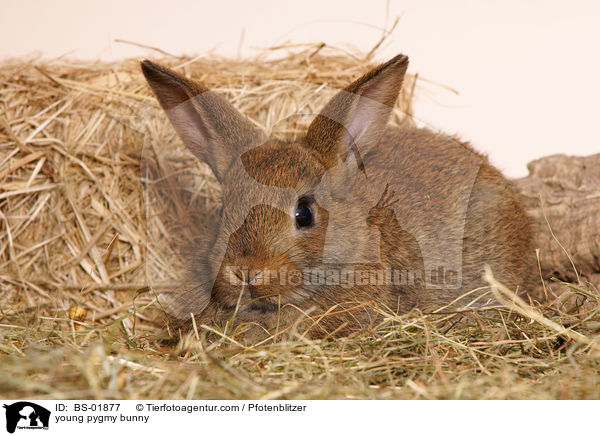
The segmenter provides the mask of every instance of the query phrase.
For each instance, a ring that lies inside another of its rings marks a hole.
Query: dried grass
[[[168,247],[147,243],[167,232],[158,222],[148,219],[141,182],[140,163],[148,138],[169,150],[183,150],[145,83],[135,59],[113,64],[59,60],[15,59],[0,64],[0,397],[73,398],[525,398],[600,398],[600,355],[598,351],[600,296],[594,287],[568,284],[568,292],[542,306],[516,301],[502,291],[498,296],[504,304],[475,311],[423,314],[416,312],[398,316],[381,312],[382,323],[352,337],[335,340],[309,341],[299,326],[295,337],[285,341],[268,341],[256,346],[241,345],[225,334],[209,342],[210,326],[199,326],[190,334],[169,331],[159,316],[154,293],[149,290],[149,275],[166,284],[174,280]],[[161,61],[223,93],[258,124],[275,133],[294,133],[307,120],[290,116],[299,111],[316,112],[333,92],[373,65],[370,58],[338,52],[323,45],[292,47],[283,57],[273,59],[265,54],[252,60],[166,58]],[[196,187],[190,198],[210,211],[220,189],[206,168],[181,158],[169,167]],[[394,123],[411,123],[411,101],[416,81],[411,75],[394,115]],[[152,259],[150,275],[146,270],[146,259]]]

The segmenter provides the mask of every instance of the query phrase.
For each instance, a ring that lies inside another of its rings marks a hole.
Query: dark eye
[[[301,200],[298,204],[295,214],[295,218],[297,227],[300,228],[311,226],[313,223],[314,218],[313,217],[313,213],[307,200]]]

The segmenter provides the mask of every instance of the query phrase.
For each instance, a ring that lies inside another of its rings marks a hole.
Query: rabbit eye
[[[312,225],[314,220],[313,215],[309,202],[305,199],[301,199],[298,203],[295,213],[295,219],[297,227],[300,228],[307,227]]]

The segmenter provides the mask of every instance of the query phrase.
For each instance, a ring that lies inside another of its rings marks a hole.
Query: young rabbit
[[[415,307],[426,309],[451,304],[466,304],[484,292],[483,267],[488,264],[497,278],[512,288],[528,288],[534,270],[530,225],[518,197],[507,180],[467,144],[426,129],[388,127],[387,124],[407,70],[408,58],[400,54],[361,77],[336,95],[314,119],[301,139],[269,138],[214,91],[147,60],[141,64],[144,75],[183,142],[194,155],[209,165],[222,186],[223,202],[220,221],[205,236],[190,262],[189,278],[176,293],[163,298],[171,314],[180,319],[201,318],[205,322],[231,320],[257,323],[268,329],[306,314],[318,319],[318,334],[367,327],[373,320],[375,306],[402,313]]]

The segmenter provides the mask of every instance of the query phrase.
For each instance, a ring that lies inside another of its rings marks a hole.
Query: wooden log
[[[600,153],[591,156],[581,157],[561,155],[552,155],[528,163],[529,176],[513,181],[522,196],[524,205],[528,214],[532,219],[535,228],[536,246],[540,251],[540,261],[542,273],[545,279],[556,277],[563,280],[576,282],[579,275],[598,286],[600,275]]]

